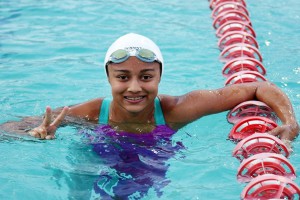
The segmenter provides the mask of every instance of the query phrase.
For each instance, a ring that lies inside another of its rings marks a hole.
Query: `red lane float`
[[[253,58],[247,57],[238,57],[227,62],[223,67],[222,71],[222,75],[227,78],[233,74],[240,71],[255,71],[259,73],[264,76],[265,74],[266,76],[266,70],[261,62]]]
[[[221,51],[226,47],[235,44],[241,44],[239,43],[248,44],[258,49],[259,47],[257,42],[255,38],[250,34],[246,32],[240,31],[230,31],[232,32],[228,32],[221,37],[218,42],[218,46]]]
[[[282,176],[269,174],[265,174],[265,175],[260,176],[253,179],[244,189],[241,194],[241,199],[246,200],[257,200],[278,199],[299,199],[300,189],[295,183],[288,178]]]
[[[257,48],[251,45],[243,43],[238,43],[240,44],[236,44],[230,45],[228,46],[223,49],[219,56],[220,61],[225,63],[233,59],[240,57],[248,57],[256,59],[262,62],[262,56]]]
[[[240,11],[236,10],[233,10],[229,11],[223,12],[216,16],[213,22],[213,26],[215,29],[219,28],[219,27],[227,22],[232,21],[243,21],[245,23],[249,24],[251,27],[251,23],[250,19],[247,14],[244,13]]]
[[[276,115],[270,107],[264,103],[260,101],[256,101],[252,100],[253,101],[246,101],[242,103],[241,103],[228,112],[227,117],[227,121],[230,123],[234,124],[246,117],[256,116],[265,117],[270,119],[277,123],[278,119]]]
[[[213,10],[211,16],[211,18],[216,19],[214,18],[224,12],[228,11],[237,10],[241,12],[242,12],[248,16],[249,16],[249,13],[247,9],[244,5],[239,2],[234,2],[228,1],[230,2],[222,2],[217,5]]]
[[[230,139],[235,141],[239,141],[255,133],[263,133],[268,132],[272,130],[277,127],[277,125],[274,121],[269,119],[265,117],[253,116],[255,117],[247,117],[241,120],[235,124],[230,132],[229,137]]]
[[[242,161],[245,159],[257,154],[264,153],[273,153],[280,154],[288,158],[290,154],[288,149],[284,143],[278,138],[272,135],[264,133],[256,133],[252,135],[245,138],[238,143],[234,149],[232,153],[232,156],[237,158],[238,160]]]
[[[288,159],[280,154],[272,153],[260,153],[243,160],[238,170],[237,174],[237,178],[239,182],[249,182],[254,178],[260,176],[264,174],[271,174],[283,176],[295,181],[296,176],[296,173],[294,168],[288,160]]]
[[[225,85],[229,85],[242,83],[257,82],[261,81],[265,81],[267,80],[264,76],[257,72],[253,71],[241,71],[233,74],[229,77],[227,79],[225,82]]]
[[[209,8],[210,6],[211,11],[212,10],[219,4],[223,2],[236,2],[242,4],[245,8],[246,6],[246,4],[244,0],[211,0],[210,3]]]
[[[232,31],[241,31],[246,32],[250,34],[255,38],[256,36],[256,34],[252,27],[252,26],[247,23],[240,21],[228,21],[220,26],[216,31],[216,35],[217,37],[221,37],[225,34]]]

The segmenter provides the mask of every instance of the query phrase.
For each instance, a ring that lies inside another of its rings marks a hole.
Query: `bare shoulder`
[[[78,117],[86,119],[90,121],[97,121],[99,116],[101,104],[102,104],[103,98],[97,98],[95,99],[89,100],[89,101],[78,104],[71,106],[68,115],[76,117]]]
[[[171,125],[172,128],[176,127],[176,128],[184,126],[187,122],[190,122],[190,119],[187,118],[189,118],[184,111],[184,107],[185,109],[186,107],[185,95],[181,96],[160,95],[159,95],[159,97],[161,105],[165,120],[166,120],[167,124]]]
[[[158,97],[160,101],[161,106],[164,113],[165,114],[166,114],[176,108],[177,102],[178,104],[179,97],[177,96],[163,95],[159,95]]]

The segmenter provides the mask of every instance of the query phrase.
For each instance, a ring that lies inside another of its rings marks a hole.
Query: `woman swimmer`
[[[9,122],[0,126],[8,132],[17,132],[24,133],[25,128],[31,136],[42,139],[54,139],[57,128],[63,125],[73,125],[80,119],[83,125],[93,124],[97,127],[91,132],[85,129],[79,132],[87,138],[93,149],[106,167],[100,166],[100,172],[95,180],[84,176],[78,176],[75,172],[69,175],[73,181],[70,185],[70,194],[84,194],[83,200],[88,196],[104,199],[128,199],[133,196],[144,197],[152,187],[158,196],[162,195],[162,188],[170,182],[166,177],[168,166],[167,161],[185,146],[178,141],[175,145],[171,138],[176,130],[203,116],[231,109],[241,102],[256,99],[268,104],[276,113],[282,121],[282,125],[272,130],[270,134],[277,135],[287,142],[293,139],[298,135],[299,129],[291,104],[287,96],[273,84],[266,82],[231,85],[217,90],[197,90],[181,96],[158,95],[158,87],[164,67],[163,59],[159,48],[149,39],[143,36],[135,34],[127,34],[116,40],[107,51],[104,65],[112,92],[112,100],[105,98],[100,98],[69,107],[59,108],[52,112],[48,106],[42,123],[40,118],[28,117],[19,122]],[[143,133],[136,137],[136,132]],[[42,124],[34,126],[37,122]]]
[[[237,84],[228,86],[215,90],[196,90],[181,96],[158,95],[158,86],[160,82],[164,67],[163,57],[157,45],[149,39],[141,35],[130,33],[119,38],[111,45],[106,54],[104,65],[108,80],[111,86],[113,100],[98,98],[73,106],[61,108],[52,112],[49,106],[47,107],[43,122],[36,128],[31,127],[28,132],[31,136],[42,139],[51,139],[55,138],[55,133],[59,125],[71,123],[68,119],[70,117],[80,118],[86,121],[96,124],[108,124],[117,129],[121,129],[130,132],[151,132],[154,126],[150,125],[158,125],[165,124],[171,129],[176,130],[206,115],[225,111],[233,108],[239,103],[250,100],[258,100],[263,102],[270,106],[281,120],[282,124],[268,133],[278,136],[283,140],[288,142],[292,140],[298,135],[299,129],[292,106],[288,98],[280,89],[270,82],[261,82]],[[52,115],[56,116],[54,121],[52,121]],[[121,124],[126,124],[126,127],[122,127]]]

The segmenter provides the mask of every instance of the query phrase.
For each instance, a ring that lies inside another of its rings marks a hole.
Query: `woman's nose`
[[[143,91],[142,90],[142,89],[138,80],[136,79],[132,79],[130,82],[128,89],[128,91],[136,93],[137,92]]]

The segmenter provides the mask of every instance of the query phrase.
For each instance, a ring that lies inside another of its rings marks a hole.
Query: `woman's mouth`
[[[126,96],[124,98],[128,101],[132,103],[138,103],[142,101],[145,97],[145,96],[132,97]]]

